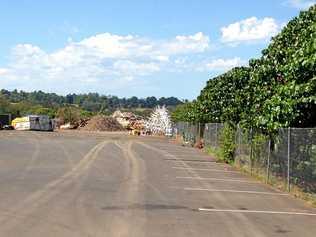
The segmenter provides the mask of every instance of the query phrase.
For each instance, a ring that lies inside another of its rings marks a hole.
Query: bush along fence
[[[232,163],[242,169],[247,171],[253,175],[263,178],[268,183],[274,184],[289,191],[296,189],[311,195],[316,199],[316,128],[292,128],[280,129],[272,136],[265,135],[262,131],[253,129],[246,130],[239,127],[235,127],[225,124],[214,123],[204,124],[193,124],[181,122],[176,124],[174,130],[176,135],[181,137],[185,143],[194,144],[199,141],[204,142],[204,147],[219,158],[228,163]]]

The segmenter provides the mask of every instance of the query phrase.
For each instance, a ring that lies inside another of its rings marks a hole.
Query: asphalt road
[[[241,174],[226,165],[216,163],[210,157],[195,149],[182,147],[164,139],[130,137],[124,134],[86,133],[55,133],[0,131],[0,236],[9,237],[42,237],[59,236],[63,237],[100,236],[159,236],[163,237],[208,236],[222,237],[235,236],[259,237],[264,236],[316,236],[316,210],[284,193],[279,192],[251,178]]]

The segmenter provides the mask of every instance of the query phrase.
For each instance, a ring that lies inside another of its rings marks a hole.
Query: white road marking
[[[184,190],[195,191],[200,191],[217,192],[222,192],[239,193],[255,194],[270,195],[287,196],[290,194],[284,193],[270,192],[252,191],[242,190],[238,190],[220,189],[212,189],[194,188],[184,188]]]
[[[184,164],[188,166],[193,168],[194,167],[220,167],[218,168],[228,167],[232,167],[227,164],[223,163],[218,163],[214,161],[208,160],[209,161],[199,160],[175,160],[167,159],[164,161],[174,162],[174,165],[177,165]]]
[[[205,180],[222,181],[230,182],[234,182],[249,183],[258,183],[260,182],[254,181],[243,180],[235,179],[228,179],[212,178],[196,177],[184,177],[178,176],[175,178],[180,179],[188,179]]]
[[[241,213],[245,213],[270,214],[276,214],[291,215],[295,215],[312,216],[316,216],[316,213],[300,212],[289,212],[275,211],[271,211],[253,210],[238,210],[220,209],[216,209],[202,208],[197,209],[200,211],[213,212],[224,212]]]
[[[192,154],[184,153],[179,153],[173,152],[172,151],[173,155],[184,157],[188,157],[186,156],[193,157],[200,157],[205,158],[209,158],[211,157],[203,154],[190,153]]]
[[[175,162],[179,162],[192,163],[196,164],[209,165],[224,165],[228,166],[227,164],[221,163],[217,163],[216,161],[208,160],[184,160],[186,159],[178,160],[167,160],[166,158],[166,161]]]
[[[215,169],[199,168],[195,168],[179,167],[172,167],[173,169],[188,170],[192,170],[207,171],[219,172],[230,173],[239,173],[241,172],[235,171],[221,170]]]

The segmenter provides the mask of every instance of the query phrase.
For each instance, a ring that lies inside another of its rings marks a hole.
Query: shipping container
[[[11,114],[0,114],[0,128],[6,125],[10,125],[11,123]]]
[[[54,127],[53,121],[47,116],[45,115],[29,115],[29,116],[17,118],[12,121],[12,126],[17,130],[27,130],[46,131],[53,131]]]

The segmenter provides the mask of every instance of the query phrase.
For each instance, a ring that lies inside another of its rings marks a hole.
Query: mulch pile
[[[99,115],[96,116],[92,117],[90,120],[86,121],[85,120],[85,125],[81,127],[79,127],[80,130],[91,131],[121,131],[125,129],[117,122],[117,120],[111,117]]]

